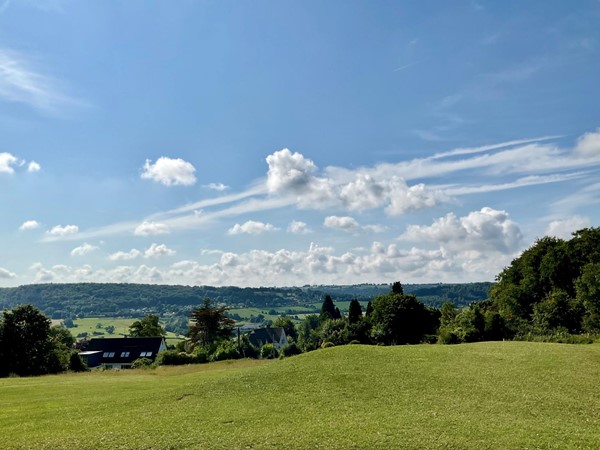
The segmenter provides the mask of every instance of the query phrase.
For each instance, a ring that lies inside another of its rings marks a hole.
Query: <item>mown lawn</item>
[[[105,372],[0,380],[0,449],[40,448],[55,449],[299,449],[314,448],[337,449],[570,449],[600,449],[600,345],[575,345],[517,342],[500,342],[450,346],[428,345],[392,347],[350,346],[326,349],[283,360],[269,361],[240,361],[142,371]]]

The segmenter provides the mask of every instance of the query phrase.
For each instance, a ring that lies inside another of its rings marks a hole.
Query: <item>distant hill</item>
[[[20,286],[15,288],[0,288],[0,308],[10,308],[18,304],[29,303],[41,309],[47,315],[56,319],[71,317],[110,316],[136,317],[150,313],[181,315],[200,304],[203,299],[208,298],[232,307],[253,307],[308,306],[321,301],[326,294],[331,295],[335,301],[348,301],[355,298],[365,303],[375,296],[389,292],[390,284],[365,284],[346,286],[327,285],[277,288],[269,287],[253,288],[163,285],[104,283],[74,283],[72,284],[37,284]],[[446,301],[451,301],[457,306],[465,306],[473,302],[485,300],[492,283],[469,283],[467,284],[422,284],[404,285],[405,292],[414,294],[422,301],[431,306],[439,306]]]

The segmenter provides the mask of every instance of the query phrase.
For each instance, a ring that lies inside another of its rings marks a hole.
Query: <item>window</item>
[[[116,352],[104,352],[103,355],[104,358],[110,358],[114,357],[115,353]]]
[[[131,352],[122,352],[121,355],[122,359],[124,357],[129,357],[130,353]]]
[[[140,357],[150,357],[152,356],[152,352],[141,352]]]

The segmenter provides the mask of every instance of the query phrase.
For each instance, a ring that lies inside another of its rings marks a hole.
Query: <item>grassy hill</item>
[[[257,449],[288,448],[364,449],[417,448],[429,449],[600,448],[600,345],[572,345],[517,342],[498,342],[450,346],[427,345],[392,347],[351,346],[330,348],[278,361],[241,361],[143,371],[103,372],[0,380],[0,448],[97,449]]]

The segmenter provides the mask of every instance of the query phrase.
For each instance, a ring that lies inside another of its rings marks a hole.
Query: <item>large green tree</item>
[[[372,324],[371,336],[375,341],[386,345],[407,344],[421,343],[427,333],[433,333],[435,328],[432,315],[423,303],[419,302],[415,296],[391,292],[387,294],[376,297],[372,303],[373,311],[369,319]]]
[[[166,333],[164,329],[160,324],[158,315],[149,315],[139,320],[134,322],[129,328],[130,336],[135,337],[153,337],[164,336]]]
[[[586,331],[596,333],[600,332],[600,263],[591,263],[584,266],[582,273],[576,282],[576,289],[577,301],[582,307],[584,312],[583,323],[583,327]]]
[[[228,309],[224,306],[214,306],[210,299],[205,299],[202,305],[192,311],[191,316],[192,324],[189,329],[188,336],[192,342],[207,348],[212,346],[222,340],[230,338],[236,321],[229,318],[226,313]]]
[[[57,358],[54,345],[51,338],[50,329],[51,321],[36,308],[31,305],[20,305],[11,310],[4,311],[0,326],[0,376],[5,376],[12,373],[22,376],[37,375],[61,371],[61,365]]]
[[[579,332],[583,329],[590,331],[600,329],[600,321],[596,322],[593,304],[586,293],[595,290],[594,277],[589,275],[586,268],[600,263],[600,228],[585,228],[574,233],[569,241],[547,236],[537,240],[532,247],[526,250],[497,276],[497,282],[490,290],[489,295],[493,309],[499,313],[511,335],[527,332],[532,329],[539,334],[545,334],[557,329]]]

